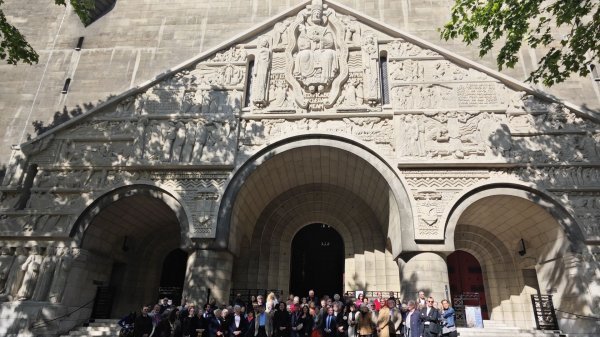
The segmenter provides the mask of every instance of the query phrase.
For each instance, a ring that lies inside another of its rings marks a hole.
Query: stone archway
[[[556,308],[582,314],[589,313],[594,304],[591,296],[581,296],[582,289],[591,289],[593,278],[585,276],[586,268],[582,260],[581,233],[576,225],[569,217],[564,215],[562,208],[538,192],[506,187],[498,187],[480,190],[471,194],[458,204],[448,223],[448,237],[452,237],[455,249],[465,251],[473,255],[481,264],[487,303],[491,319],[500,321],[523,328],[531,328],[535,326],[533,319],[530,295],[538,293],[553,295],[554,304]],[[573,322],[569,316],[558,313],[561,329],[568,329]],[[533,269],[537,279],[533,287],[531,282]]]
[[[125,313],[138,310],[143,304],[157,302],[164,258],[174,250],[182,247],[182,226],[180,219],[184,214],[176,214],[172,207],[178,202],[164,191],[150,186],[137,185],[124,187],[106,194],[86,209],[73,229],[72,234],[87,258],[91,263],[83,267],[84,273],[93,278],[93,285],[108,287],[113,295],[110,310],[110,317],[122,317]]]
[[[323,135],[318,140],[305,135],[298,138],[285,140],[265,149],[241,167],[231,181],[223,199],[219,227],[229,228],[228,239],[230,249],[239,257],[234,266],[233,287],[243,289],[279,289],[285,292],[289,289],[289,267],[292,238],[299,229],[311,223],[326,223],[336,229],[344,239],[345,273],[344,290],[368,289],[373,290],[400,290],[398,268],[393,258],[399,253],[406,242],[414,244],[414,238],[411,234],[413,221],[409,197],[394,170],[381,159],[358,144],[339,138]]]

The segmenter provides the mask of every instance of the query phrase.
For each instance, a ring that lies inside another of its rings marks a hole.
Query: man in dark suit
[[[337,327],[337,331],[336,335],[339,337],[346,337],[347,335],[347,329],[348,325],[347,320],[347,315],[346,317],[344,316],[343,307],[338,302],[334,302],[333,306],[334,314],[335,318],[336,316]],[[355,336],[350,336],[353,337]]]
[[[433,307],[434,301],[433,297],[429,297],[427,300],[426,307],[420,310],[420,316],[422,327],[422,337],[437,337],[441,330],[439,323],[440,319],[440,315],[437,308]]]
[[[421,323],[419,311],[416,309],[416,305],[415,301],[410,300],[407,306],[408,306],[406,314],[404,321],[404,337],[422,337],[421,328]]]
[[[148,314],[149,310],[150,310],[149,306],[144,306],[141,311],[141,315],[136,318],[134,325],[134,337],[148,337],[152,330],[153,325],[152,324],[152,320]]]
[[[335,315],[334,314],[334,310],[331,306],[327,308],[327,316],[324,317],[321,322],[321,326],[320,327],[323,332],[323,336],[326,337],[336,337],[337,333],[337,320]]]
[[[242,307],[239,305],[234,305],[234,313],[229,326],[229,337],[244,337],[247,332],[249,323],[247,319],[243,316],[242,311]]]

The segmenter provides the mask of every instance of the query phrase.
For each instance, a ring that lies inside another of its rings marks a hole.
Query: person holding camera
[[[441,315],[442,319],[442,336],[457,337],[457,332],[455,324],[455,311],[450,305],[449,300],[445,299],[441,301],[442,307],[442,311]]]

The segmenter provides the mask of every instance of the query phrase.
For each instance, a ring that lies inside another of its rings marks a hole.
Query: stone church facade
[[[323,223],[337,230],[344,242],[343,290],[400,291],[407,299],[423,288],[437,299],[448,297],[449,274],[446,257],[457,249],[471,254],[480,262],[490,319],[525,328],[535,327],[530,294],[552,294],[561,330],[572,336],[592,336],[599,328],[596,321],[580,319],[575,315],[598,316],[600,299],[598,260],[600,236],[600,119],[596,113],[564,102],[442,48],[334,2],[311,1],[300,4],[182,64],[15,148],[1,187],[0,222],[2,255],[0,259],[1,313],[4,332],[55,333],[90,316],[89,306],[70,317],[49,321],[93,300],[98,286],[120,280],[113,309],[118,316],[156,299],[163,258],[177,247],[188,254],[183,293],[191,301],[202,304],[208,296],[225,303],[232,289],[290,289],[290,249],[295,234],[308,224]]]

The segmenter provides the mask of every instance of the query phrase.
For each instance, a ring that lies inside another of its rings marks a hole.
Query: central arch
[[[292,239],[301,228],[312,223],[326,223],[340,233],[344,242],[344,290],[399,290],[398,267],[394,259],[404,248],[414,246],[413,221],[411,201],[396,171],[382,158],[359,142],[332,135],[304,135],[285,139],[266,147],[250,158],[240,167],[229,182],[221,204],[217,236],[238,258],[234,267],[233,288],[244,289],[277,289],[286,292],[289,288]],[[227,230],[227,235],[218,232]]]

